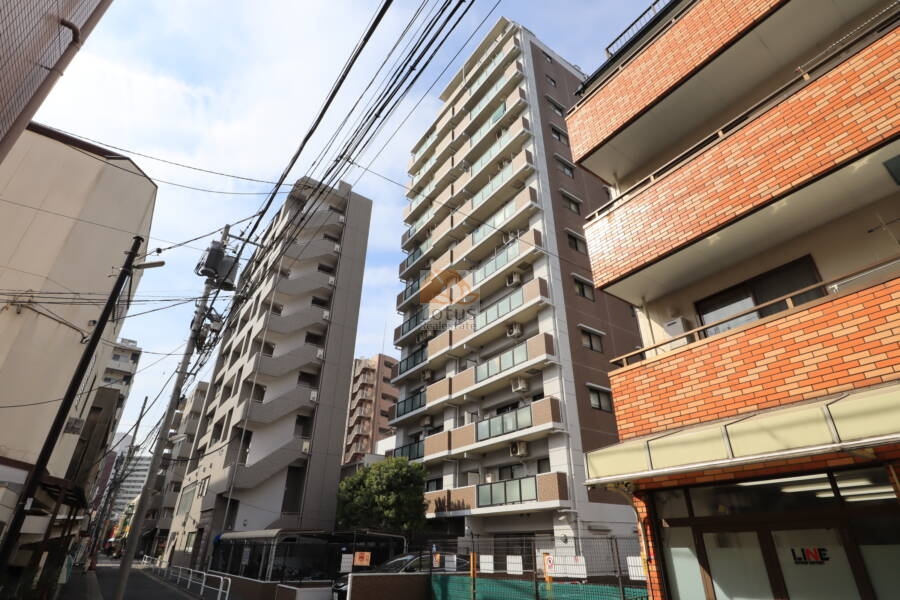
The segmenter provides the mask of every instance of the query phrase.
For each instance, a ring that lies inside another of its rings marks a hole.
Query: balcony
[[[269,313],[268,318],[267,326],[269,330],[282,334],[287,334],[299,331],[310,327],[314,325],[323,325],[330,319],[330,311],[313,305],[309,305],[296,308],[293,312],[279,314]]]
[[[318,390],[307,385],[298,385],[289,390],[270,398],[265,398],[261,401],[254,400],[247,403],[248,421],[252,423],[263,424],[271,423],[289,414],[300,412],[310,413],[316,406],[318,399]]]
[[[423,389],[405,398],[398,401],[392,409],[392,415],[390,421],[391,426],[393,426],[407,415],[412,415],[424,407],[426,403],[425,390]]]
[[[651,184],[614,201],[607,210],[592,217],[585,227],[595,284],[628,301],[642,293],[659,294],[650,280],[657,277],[666,286],[680,277],[697,278],[696,267],[702,272],[719,268],[721,258],[747,257],[758,242],[768,247],[788,240],[802,232],[880,198],[896,189],[882,164],[900,152],[900,144],[888,140],[900,126],[900,110],[877,110],[868,122],[858,118],[860,106],[899,106],[900,95],[885,69],[877,69],[885,55],[900,52],[900,33],[895,29],[835,67],[814,73],[787,96],[776,98],[758,114],[677,165]],[[807,118],[807,105],[828,106],[821,114]],[[872,75],[855,84],[856,73],[871,69]],[[631,279],[620,292],[610,286]]]
[[[257,487],[263,482],[289,466],[296,461],[308,457],[311,449],[311,439],[307,437],[294,436],[258,460],[248,464],[233,464],[226,469],[226,481],[229,479],[234,469],[234,489],[248,489]]]
[[[404,358],[400,360],[398,368],[398,375],[391,381],[392,385],[395,385],[416,371],[416,367],[424,365],[428,358],[427,349],[423,347],[416,350]]]
[[[311,344],[304,343],[297,347],[282,354],[274,356],[257,355],[255,367],[261,374],[273,377],[278,377],[303,367],[318,365],[324,361],[325,355],[325,349]]]
[[[468,452],[486,453],[505,448],[513,441],[529,441],[542,438],[555,429],[562,427],[560,405],[558,399],[551,397],[546,397],[516,410],[426,437],[424,441],[424,458],[426,462],[448,458],[459,458]]]
[[[747,315],[780,306],[780,312],[659,354],[610,373],[618,428],[622,439],[663,431],[690,424],[741,415],[886,383],[895,379],[900,371],[900,310],[900,259],[895,259],[812,286],[827,289],[828,295],[795,307],[790,300],[807,289],[803,288],[749,309]],[[651,355],[673,341],[667,341],[638,351]],[[640,358],[640,354],[633,353],[615,360],[622,362]],[[685,332],[684,337],[699,335],[699,329]],[[727,320],[739,319],[744,313],[734,313]],[[703,326],[708,329],[717,324],[709,323]]]
[[[529,281],[505,297],[489,306],[482,307],[478,314],[459,323],[455,326],[442,332],[427,344],[429,361],[445,356],[461,357],[470,352],[469,348],[483,346],[493,340],[508,334],[505,328],[500,326],[513,322],[518,323],[527,322],[535,318],[541,309],[550,304],[548,282],[540,278]]]
[[[424,455],[424,441],[417,441],[396,448],[389,452],[389,456],[396,457],[404,457],[411,461],[421,459]]]
[[[570,505],[565,473],[552,473],[539,474],[516,479],[425,493],[426,518],[504,513],[515,512],[530,512],[540,510],[553,510]]]
[[[872,0],[854,2],[852,7],[824,6],[815,0],[797,0],[786,3],[773,0],[739,5],[706,2],[672,1],[590,78],[583,97],[567,118],[574,159],[610,183],[627,186],[647,162],[680,146],[705,127],[713,134],[719,127],[706,125],[738,111],[764,94],[778,88],[809,70],[807,64],[843,49],[873,23],[868,22],[885,3]]]
[[[313,294],[320,294],[330,297],[335,285],[335,278],[331,275],[317,271],[305,272],[294,277],[280,278],[276,286],[276,290],[280,293],[295,296]]]
[[[321,257],[335,255],[339,254],[341,249],[340,244],[328,239],[322,238],[310,240],[298,239],[289,245],[285,253],[286,258],[308,261]]]
[[[446,404],[453,399],[460,399],[467,395],[484,395],[510,385],[509,381],[510,377],[527,372],[537,373],[556,357],[551,334],[542,333],[532,337],[488,359],[482,361],[475,367],[470,368],[429,385],[426,389],[426,412],[430,412]]]

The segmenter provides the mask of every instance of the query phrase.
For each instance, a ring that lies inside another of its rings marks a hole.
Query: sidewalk
[[[84,573],[79,570],[74,571],[69,581],[61,589],[57,600],[112,600],[115,594],[115,590],[118,579],[118,561],[103,560],[98,562],[96,570]],[[125,596],[127,600],[192,599],[196,600],[197,596],[189,594],[146,573],[139,566],[131,569]]]

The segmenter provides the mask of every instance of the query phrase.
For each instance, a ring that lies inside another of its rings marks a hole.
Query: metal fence
[[[430,555],[431,589],[434,600],[623,600],[639,600],[648,598],[638,537],[604,537],[498,536],[490,538],[468,537],[432,540],[425,552]]]

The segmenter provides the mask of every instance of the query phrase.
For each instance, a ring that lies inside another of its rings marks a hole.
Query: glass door
[[[861,598],[854,573],[844,548],[839,531],[836,527],[823,527],[803,529],[772,530],[772,536],[778,561],[790,600],[857,600]]]
[[[716,600],[770,600],[774,599],[757,531],[715,531],[703,533],[703,539]]]

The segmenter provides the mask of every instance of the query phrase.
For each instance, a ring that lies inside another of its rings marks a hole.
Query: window
[[[323,234],[323,239],[338,243],[341,241],[339,237],[332,234],[326,233]]]
[[[553,87],[557,87],[557,82],[554,78],[549,75],[545,75],[545,77],[548,83]]]
[[[597,387],[589,386],[588,387],[591,408],[612,412],[612,399],[609,390]]]
[[[380,410],[379,412],[382,417],[389,418],[390,416],[390,412],[387,410]]]
[[[185,542],[184,551],[190,551],[193,549],[195,537],[196,537],[196,532],[189,532],[185,538]]]
[[[542,458],[537,461],[537,470],[538,474],[550,472],[550,463],[549,458]]]
[[[275,315],[281,315],[283,311],[283,305],[279,303],[275,303],[273,302],[270,307],[270,312]]]
[[[438,491],[442,489],[442,478],[435,478],[433,479],[426,480],[425,485],[425,491],[428,492],[434,491]]]
[[[210,475],[201,480],[199,486],[198,497],[202,497],[206,495],[210,479]]]
[[[821,280],[811,256],[801,258],[771,270],[697,302],[696,308],[703,324],[713,323],[751,309],[755,306],[788,294],[792,291],[813,285]],[[787,303],[783,301],[747,313],[704,330],[705,336],[711,336],[777,313],[787,309]],[[794,304],[798,305],[826,295],[824,288],[820,287],[792,297]]]
[[[567,241],[569,248],[583,254],[587,254],[587,250],[586,241],[582,238],[576,235],[571,233],[567,233]]]
[[[180,492],[181,488],[181,482],[176,481],[172,481],[174,482],[171,482],[171,491],[174,492]]]
[[[563,205],[569,210],[578,215],[581,215],[581,209],[582,201],[572,194],[564,190],[559,190]]]
[[[551,111],[558,116],[564,116],[565,112],[563,106],[551,98],[546,96],[548,103],[551,107]]]
[[[324,345],[325,339],[324,335],[316,334],[311,332],[307,332],[305,336],[305,343],[306,343],[320,347]]]
[[[317,265],[317,270],[320,272],[328,274],[333,274],[336,272],[334,267],[328,266],[330,265],[322,264],[321,263]]]
[[[582,345],[591,350],[598,352],[602,352],[602,336],[595,332],[582,329],[581,334]]]
[[[194,498],[197,484],[194,482],[183,488],[175,514],[176,516],[180,516],[184,514],[189,510]]]
[[[551,125],[551,134],[554,139],[560,142],[566,146],[569,146],[569,139],[567,134],[561,130]]]
[[[317,297],[313,297],[311,301],[311,305],[323,308],[330,308],[330,299],[325,299]]]
[[[391,382],[391,378],[384,376],[382,379],[384,383],[390,384]]]
[[[573,277],[573,282],[576,294],[581,297],[594,301],[594,292],[593,285],[577,277]]]
[[[525,472],[524,465],[517,463],[515,464],[498,467],[498,479],[501,481],[520,478],[525,476]]]
[[[557,163],[560,169],[566,176],[570,178],[574,178],[574,167],[570,164],[562,160],[557,158]]]
[[[112,356],[112,360],[116,361],[120,361],[124,358],[119,354],[114,353]]]
[[[552,63],[553,61],[552,57],[546,52],[542,50],[542,54],[547,63]]]

